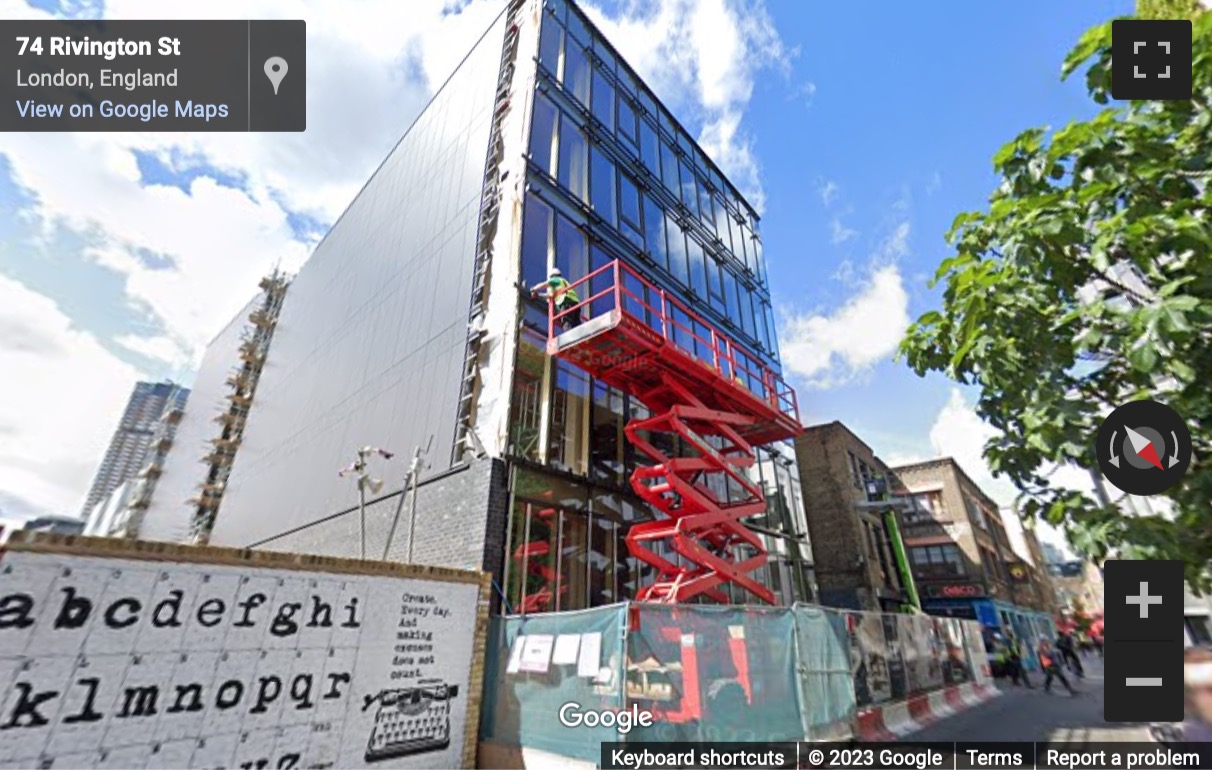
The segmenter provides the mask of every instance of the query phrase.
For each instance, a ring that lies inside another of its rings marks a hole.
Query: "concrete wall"
[[[210,440],[219,436],[221,428],[214,420],[216,416],[227,411],[230,405],[226,398],[231,389],[226,383],[227,378],[240,363],[238,356],[242,330],[250,326],[247,315],[263,301],[259,293],[230,320],[228,325],[208,344],[172,445],[163,463],[163,469],[140,527],[140,539],[176,542],[188,542],[190,523],[197,506],[186,502],[199,494],[198,487],[205,479],[210,466],[201,459],[211,450]]]
[[[211,540],[215,545],[248,546],[317,520],[347,507],[354,494],[353,481],[337,477],[337,471],[352,462],[357,446],[385,447],[403,458],[434,436],[429,459],[435,473],[449,466],[467,331],[467,317],[489,127],[500,62],[503,25],[499,17],[408,131],[300,271],[286,296],[271,350]],[[404,460],[371,469],[397,488],[406,473]]]

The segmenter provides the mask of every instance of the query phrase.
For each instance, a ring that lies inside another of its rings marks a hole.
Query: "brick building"
[[[859,610],[884,611],[895,610],[910,599],[898,566],[894,513],[890,523],[887,513],[908,501],[895,495],[888,468],[863,441],[841,422],[835,421],[827,424],[811,426],[795,445],[810,538],[814,545],[814,568],[822,604]]]
[[[901,514],[902,533],[923,607],[929,613],[980,620],[988,628],[1014,632],[1022,639],[1054,634],[1052,618],[1040,607],[1041,601],[1031,583],[1030,572],[1020,575],[1022,560],[1015,554],[997,505],[952,458],[941,458],[895,468],[891,470],[911,496],[914,504]]]

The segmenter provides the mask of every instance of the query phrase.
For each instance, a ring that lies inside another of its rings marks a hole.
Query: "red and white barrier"
[[[867,708],[858,713],[856,739],[864,741],[892,741],[910,734],[940,720],[989,700],[1001,693],[993,684],[965,684],[949,687],[902,701]]]

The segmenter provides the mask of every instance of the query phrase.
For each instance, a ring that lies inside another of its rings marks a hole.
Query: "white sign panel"
[[[480,668],[473,662],[483,654],[481,577],[474,573],[260,554],[210,548],[168,548],[108,541],[58,539],[6,551],[0,557],[0,768],[34,767],[97,768],[429,768],[466,766],[474,751]]]

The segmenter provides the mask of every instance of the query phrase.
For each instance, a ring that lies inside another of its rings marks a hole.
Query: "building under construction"
[[[255,408],[240,420],[238,459],[225,483],[210,543],[357,557],[364,523],[368,555],[490,570],[509,609],[531,612],[577,609],[636,597],[656,601],[788,601],[812,598],[811,558],[795,460],[786,443],[801,431],[795,395],[783,381],[757,213],[576,6],[564,0],[513,0],[493,22],[301,269],[282,305],[268,367],[260,374]],[[399,459],[375,458],[369,472],[387,482],[360,517],[356,486],[337,474],[362,446],[383,447]],[[413,449],[427,447],[416,490],[415,522],[402,494]],[[544,282],[554,267],[573,285],[558,301],[527,289]]]
[[[222,499],[224,484],[233,464],[258,383],[265,366],[276,323],[291,278],[276,271],[262,278],[258,292],[207,346],[187,407],[173,414],[175,436],[163,452],[149,457],[140,475],[156,482],[119,534],[149,540],[180,542],[205,542]]]

